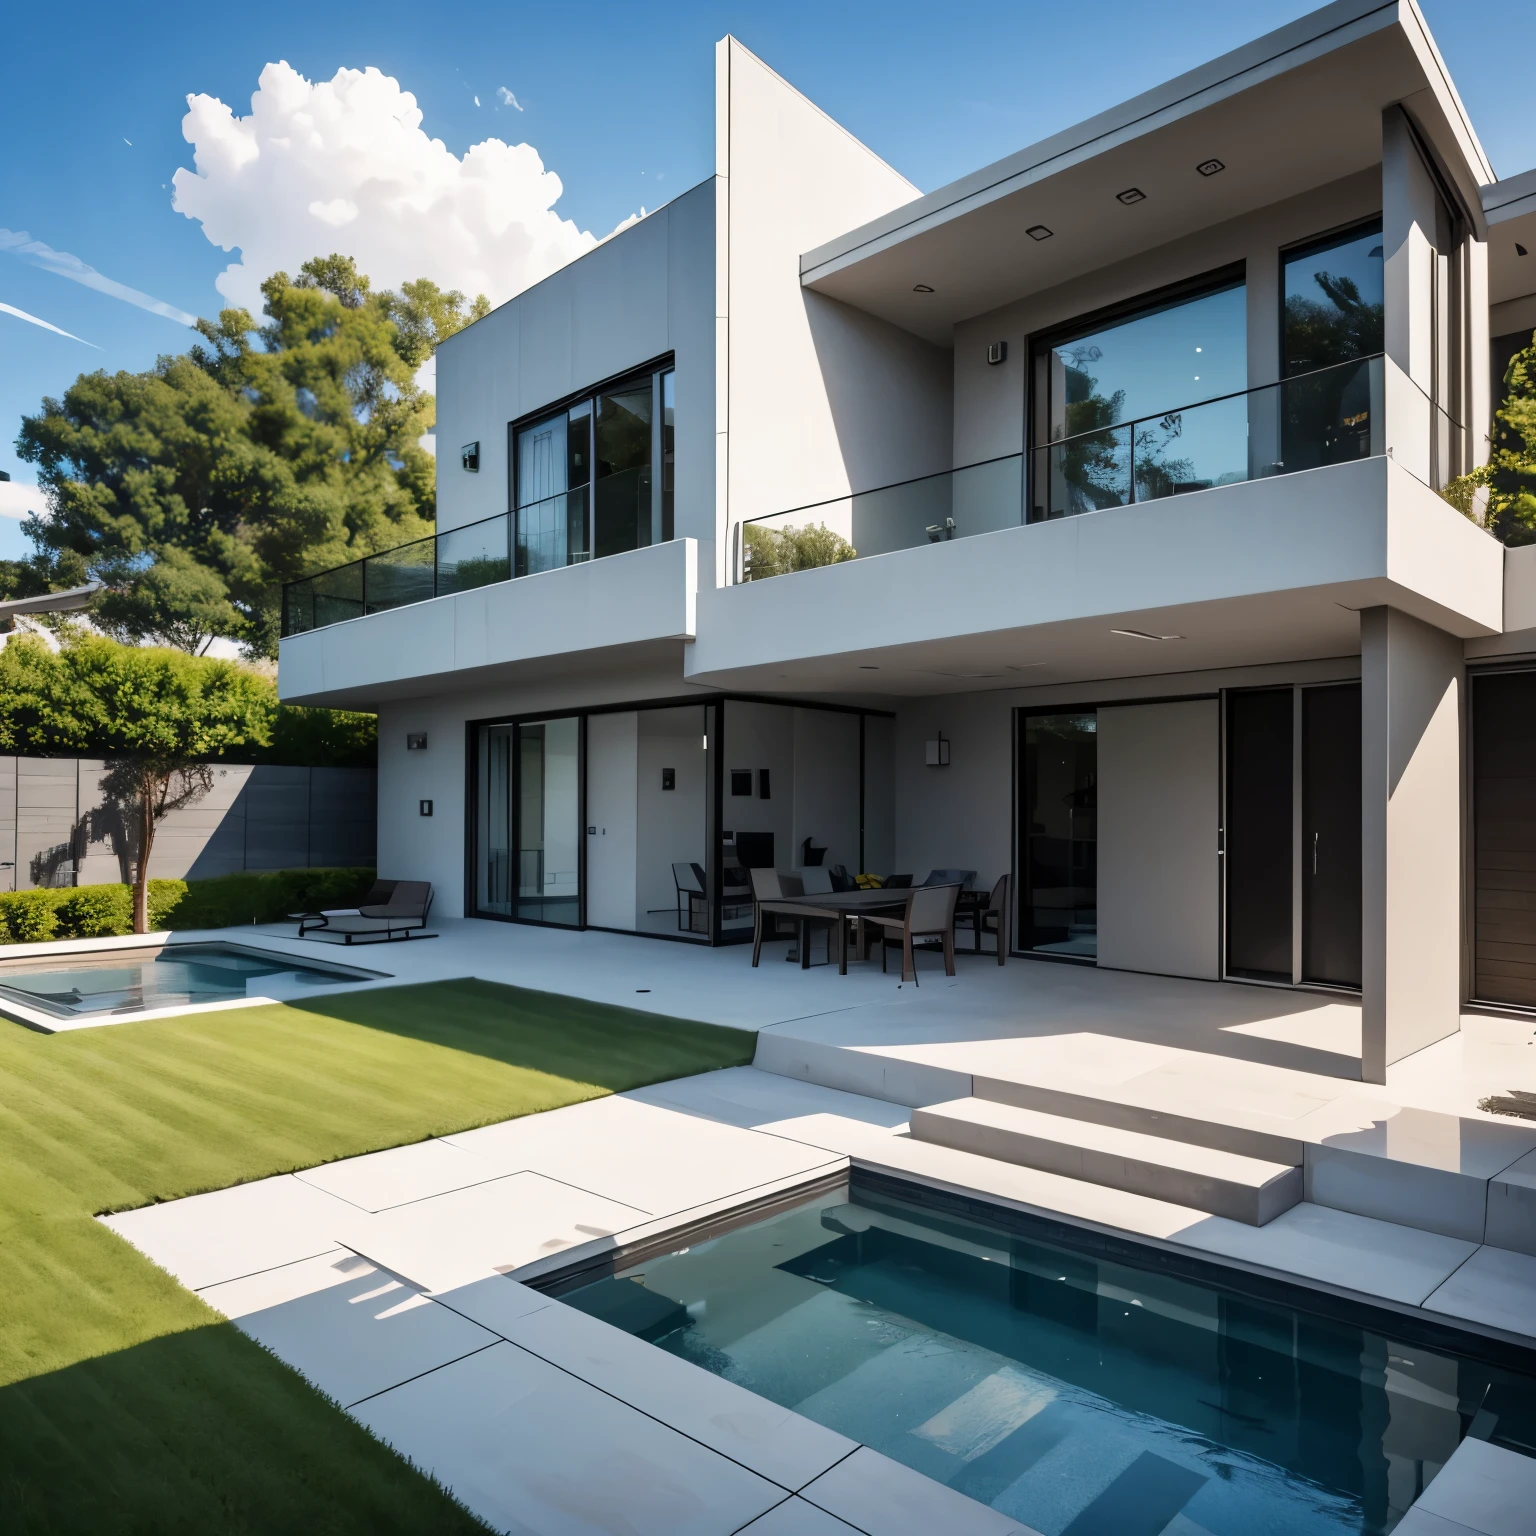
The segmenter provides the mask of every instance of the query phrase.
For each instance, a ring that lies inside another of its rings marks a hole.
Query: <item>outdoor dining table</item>
[[[839,975],[847,975],[847,918],[867,913],[903,910],[911,892],[907,888],[880,888],[776,898],[759,902],[752,961],[753,968],[758,967],[762,942],[762,914],[779,914],[794,918],[799,924],[799,958],[802,970],[809,967],[809,921],[818,918],[830,921],[837,932]]]

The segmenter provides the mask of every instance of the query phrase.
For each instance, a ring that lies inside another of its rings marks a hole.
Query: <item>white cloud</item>
[[[500,86],[497,92],[499,98],[503,105],[512,107],[521,112],[525,110],[518,101],[514,93],[508,87]]]
[[[19,520],[33,514],[43,517],[48,515],[47,503],[43,492],[39,487],[15,482],[0,481],[0,518]]]
[[[5,303],[0,303],[0,311],[32,324],[99,350],[99,347],[40,318],[25,311]]]
[[[420,276],[500,303],[596,245],[595,237],[553,212],[563,188],[532,146],[485,139],[460,157],[424,132],[416,98],[378,70],[339,70],[331,81],[310,82],[285,63],[267,64],[244,118],[210,95],[190,95],[182,129],[194,150],[195,170],[179,169],[174,176],[173,207],[201,224],[210,242],[241,254],[216,280],[225,299],[260,313],[260,282],[277,269],[295,273],[305,260],[334,251],[353,256],[377,285],[391,287]]]
[[[478,95],[474,95],[473,98],[474,105],[479,108],[481,104]]]
[[[27,232],[0,228],[0,249],[45,270],[188,327],[195,325],[197,317],[142,292],[108,278],[73,254],[56,250],[39,241],[34,241]]]

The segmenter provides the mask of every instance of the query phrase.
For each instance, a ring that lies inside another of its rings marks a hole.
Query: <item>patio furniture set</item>
[[[995,934],[997,963],[1004,964],[1007,947],[1008,875],[1001,876],[990,893],[969,889],[975,871],[935,869],[919,886],[911,887],[911,876],[892,876],[877,889],[834,889],[828,872],[809,870],[793,876],[770,869],[750,870],[755,899],[752,967],[758,967],[763,943],[778,937],[781,922],[790,926],[798,946],[789,956],[808,968],[812,933],[819,929],[826,933],[829,964],[835,945],[839,974],[847,975],[850,942],[864,962],[876,943],[880,947],[882,972],[886,972],[888,950],[899,947],[902,955],[902,981],[917,983],[915,956],[918,948],[936,945],[942,950],[946,975],[955,976],[955,927],[968,919],[974,931],[973,952],[981,954],[983,934]]]
[[[354,941],[379,942],[437,937],[424,931],[433,896],[430,882],[376,880],[358,907],[288,914],[299,923],[299,937],[317,934],[351,945]]]

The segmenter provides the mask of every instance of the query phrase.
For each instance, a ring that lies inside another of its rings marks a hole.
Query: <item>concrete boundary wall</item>
[[[212,791],[199,803],[168,816],[158,829],[151,858],[151,877],[199,879],[246,870],[372,865],[376,849],[376,772],[372,769],[216,764]],[[0,757],[0,890],[124,882],[133,872],[122,812],[107,803],[99,785],[106,766],[100,759]]]

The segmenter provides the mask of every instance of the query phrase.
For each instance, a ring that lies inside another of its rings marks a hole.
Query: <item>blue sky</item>
[[[20,417],[89,368],[142,369],[190,339],[178,320],[60,274],[65,259],[40,257],[36,245],[51,248],[172,311],[212,315],[226,302],[214,282],[239,255],[215,247],[199,222],[172,208],[173,173],[194,163],[181,126],[188,94],[203,93],[246,115],[263,66],[284,59],[306,80],[328,81],[338,69],[375,67],[417,98],[424,132],[457,157],[488,138],[530,144],[564,185],[554,212],[597,235],[707,177],[712,167],[712,48],[728,30],[926,191],[1307,12],[1309,4],[1219,0],[1096,0],[1092,7],[976,0],[966,5],[770,3],[631,5],[465,4],[457,7],[272,1],[254,10],[198,4],[87,4],[67,9],[16,6],[6,26],[10,66],[0,109],[0,231],[28,234],[34,248],[18,255],[0,232],[0,301],[72,334],[72,340],[0,310],[0,466],[22,483],[35,477],[13,452]],[[1536,118],[1530,111],[1529,79],[1536,54],[1536,8],[1526,0],[1424,0],[1423,7],[1497,171],[1506,176],[1536,165]],[[14,521],[0,517],[0,556],[23,550]],[[257,212],[235,213],[234,227],[248,229]]]

